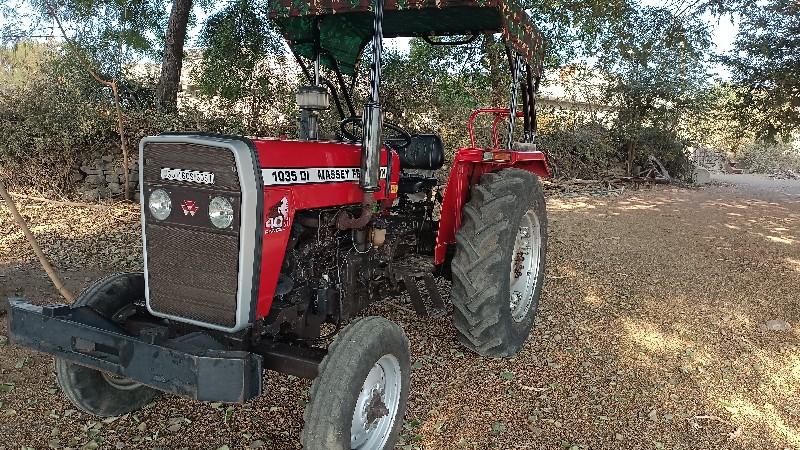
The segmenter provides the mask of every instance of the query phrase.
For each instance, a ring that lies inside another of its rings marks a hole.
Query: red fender
[[[461,225],[463,205],[467,200],[470,187],[477,182],[484,173],[491,172],[510,167],[524,169],[542,177],[550,177],[545,155],[539,151],[524,151],[490,150],[471,148],[462,148],[456,153],[443,199],[437,239],[435,250],[435,264],[439,265],[445,262],[447,245],[455,243],[455,235]]]

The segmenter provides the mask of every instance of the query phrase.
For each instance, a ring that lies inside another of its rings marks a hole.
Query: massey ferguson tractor
[[[510,357],[518,353],[529,334],[542,290],[547,240],[547,218],[540,178],[549,176],[545,156],[535,148],[535,101],[545,42],[522,8],[510,0],[353,0],[273,0],[270,17],[282,32],[309,82],[296,92],[301,124],[298,139],[260,139],[195,132],[161,134],[141,140],[139,159],[144,272],[112,275],[85,289],[73,305],[36,306],[18,298],[10,300],[9,327],[13,342],[54,356],[56,378],[63,392],[76,407],[95,416],[116,416],[137,410],[166,392],[202,401],[241,403],[261,394],[264,369],[313,379],[301,442],[306,449],[390,449],[398,440],[409,395],[411,366],[408,340],[400,327],[383,317],[357,317],[368,304],[406,290],[416,314],[441,318],[448,311],[434,277],[451,279],[452,322],[463,345],[485,357]],[[383,37],[418,36],[433,45],[466,43],[485,33],[502,33],[511,72],[510,107],[476,110],[466,123],[472,146],[455,151],[444,189],[431,174],[445,165],[445,149],[439,135],[415,134],[383,119],[379,99]],[[358,62],[366,47],[372,52],[368,100],[358,115],[352,103]],[[330,98],[341,118],[341,130],[335,140],[320,140],[319,112],[331,108]],[[476,146],[473,121],[477,115],[488,115],[493,145]],[[326,350],[321,344],[338,332]]]

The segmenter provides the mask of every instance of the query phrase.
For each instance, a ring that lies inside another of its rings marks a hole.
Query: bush
[[[47,76],[41,71],[34,74],[23,84],[0,91],[0,142],[4,143],[0,149],[0,175],[7,180],[10,187],[15,188],[37,185],[46,191],[63,191],[63,187],[67,185],[71,167],[81,152],[102,145],[114,131],[114,120],[107,109],[87,99],[75,86],[66,81],[70,78],[69,74],[55,71],[49,60],[45,65],[54,74]]]
[[[616,152],[607,130],[599,126],[588,126],[573,131],[557,130],[537,136],[539,147],[547,156],[551,170],[551,174],[554,179],[574,178],[597,179],[606,175],[610,167],[610,157]]]
[[[787,143],[770,143],[758,142],[746,146],[740,149],[737,153],[737,157],[751,172],[758,173],[773,173],[788,170],[800,171],[800,148]]]
[[[116,112],[110,88],[102,86],[89,76],[79,64],[53,51],[47,51],[25,80],[0,88],[0,162],[0,177],[5,180],[11,189],[24,191],[32,189],[52,195],[68,195],[76,188],[70,175],[76,162],[98,152],[102,154],[121,154]],[[237,134],[258,134],[264,130],[253,130],[241,115],[233,114],[218,117],[188,106],[177,113],[168,114],[154,108],[155,87],[152,83],[126,80],[118,82],[129,158],[137,158],[138,144],[142,137],[167,131],[187,131],[191,130]]]
[[[644,168],[649,166],[648,158],[652,154],[664,167],[673,179],[687,180],[692,174],[693,165],[690,159],[686,143],[679,138],[675,132],[670,131],[655,127],[645,127],[637,130],[633,138],[635,153],[634,164]],[[619,137],[619,153],[621,161],[627,161],[629,139]]]

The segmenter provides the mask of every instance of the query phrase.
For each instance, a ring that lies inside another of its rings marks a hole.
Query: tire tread
[[[527,194],[531,196],[530,206],[537,210],[542,231],[543,246],[546,246],[546,214],[541,185],[536,176],[529,172],[512,168],[484,174],[477,185],[473,186],[470,199],[464,206],[462,212],[462,226],[456,234],[456,253],[452,262],[452,282],[451,299],[454,306],[453,323],[458,332],[460,341],[468,348],[483,356],[494,357],[511,357],[518,353],[527,336],[515,336],[510,323],[512,314],[502,308],[508,309],[508,295],[499,288],[504,285],[499,277],[508,277],[507,258],[497,249],[512,246],[517,233],[512,233],[513,223],[517,223],[528,208],[519,194]],[[541,291],[540,282],[536,294],[536,302]],[[544,258],[539,269],[543,272]]]

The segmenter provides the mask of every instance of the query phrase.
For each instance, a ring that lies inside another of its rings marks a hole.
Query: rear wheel
[[[66,361],[55,357],[55,366],[56,378],[63,392],[77,408],[94,415],[104,417],[119,416],[139,409],[152,401],[159,395],[158,391],[130,380]],[[110,276],[97,282],[81,294],[75,302],[74,306],[89,306],[105,317],[119,324],[136,311],[135,302],[144,300],[144,279],[142,273],[125,273]]]
[[[365,317],[354,321],[337,336],[319,367],[319,376],[314,380],[310,393],[310,399],[304,415],[305,425],[301,435],[302,447],[307,450],[343,450],[347,449],[370,450],[393,449],[401,431],[410,387],[410,354],[408,340],[400,327],[383,317]]]
[[[519,169],[505,169],[497,172],[484,174],[477,185],[472,188],[472,196],[462,210],[462,225],[456,236],[456,251],[452,263],[453,281],[451,300],[454,306],[453,322],[464,345],[482,356],[495,357],[510,357],[517,354],[529,335],[536,313],[542,289],[547,241],[547,217],[542,187],[535,174]]]

